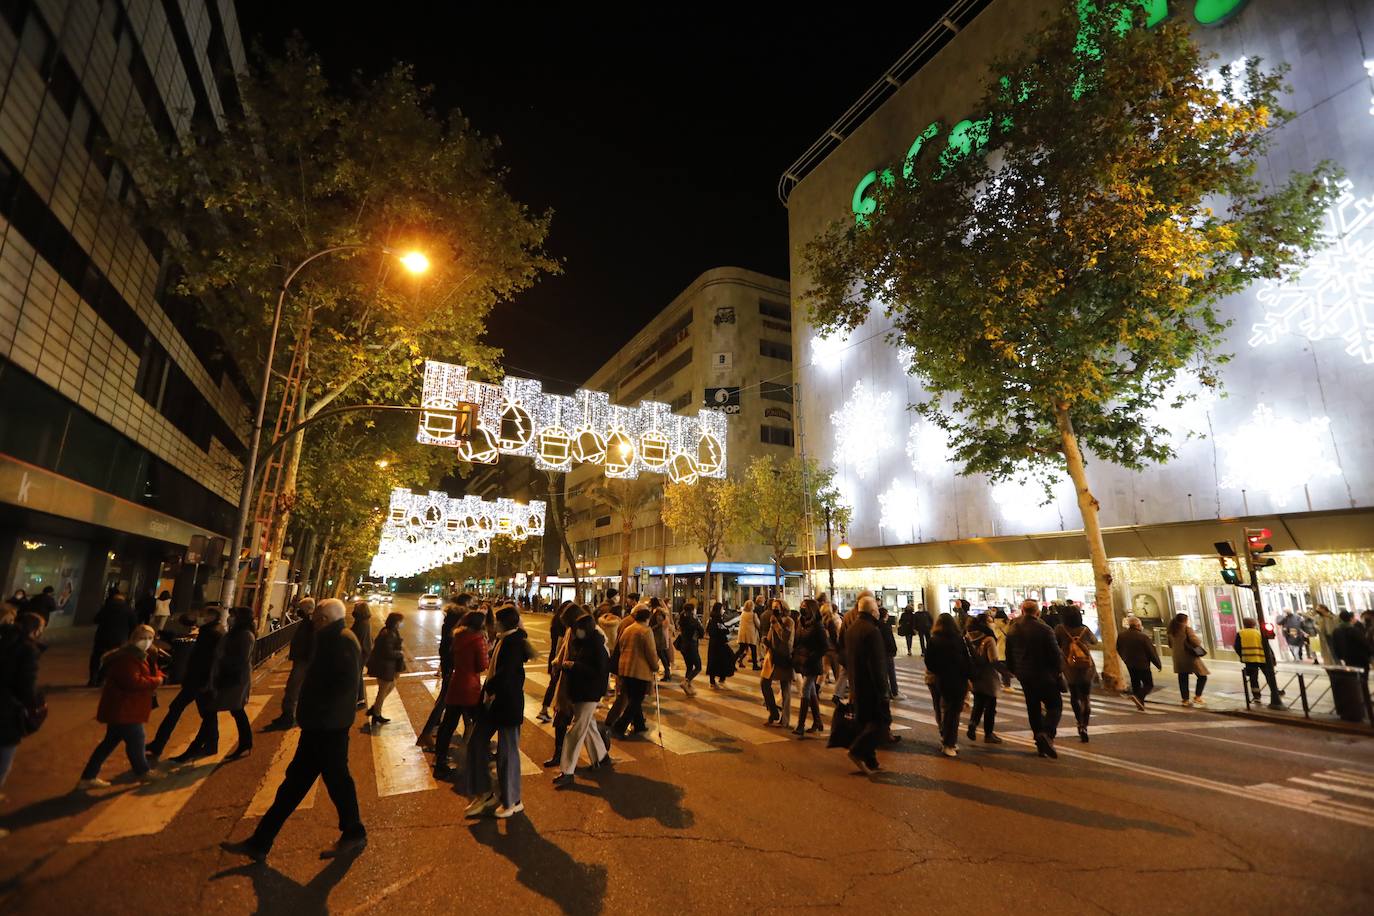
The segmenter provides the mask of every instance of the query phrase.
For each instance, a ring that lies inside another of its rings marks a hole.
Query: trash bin
[[[1365,716],[1365,703],[1364,690],[1366,689],[1362,669],[1345,666],[1325,666],[1331,686],[1331,693],[1337,715],[1343,720],[1350,722],[1362,722]]]

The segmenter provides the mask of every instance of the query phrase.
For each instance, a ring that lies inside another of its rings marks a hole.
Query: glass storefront
[[[7,577],[6,598],[20,588],[31,596],[38,594],[46,587],[53,586],[57,608],[50,620],[50,626],[70,626],[80,596],[79,592],[87,559],[88,547],[82,543],[35,535],[21,535]]]

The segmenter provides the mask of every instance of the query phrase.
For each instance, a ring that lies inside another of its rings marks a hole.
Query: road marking
[[[269,767],[245,814],[246,817],[260,817],[268,810],[284,777],[285,771],[299,744],[300,730],[293,728],[285,733],[276,751]],[[306,809],[312,808],[317,797],[320,780],[317,779],[311,786],[306,795],[297,808]]]
[[[394,690],[387,697],[382,708],[382,716],[391,720],[389,724],[379,726],[370,734],[376,784],[379,798],[428,790],[436,788],[431,766],[416,743],[416,735],[398,691]],[[367,685],[367,697],[369,710],[375,702],[377,691],[375,685]]]
[[[162,780],[119,793],[77,832],[69,837],[68,843],[97,842],[158,833],[165,829],[187,803],[228,752],[227,747],[193,765],[170,770]],[[265,694],[251,697],[245,709],[251,724],[266,705],[268,698]],[[232,718],[226,711],[219,714],[221,738],[237,733]]]
[[[756,716],[767,714],[760,695],[753,696],[735,691],[733,696],[726,696],[718,692],[714,694],[701,694],[698,699],[714,702]],[[892,706],[890,710],[893,717],[910,721],[920,724],[934,724],[932,719]],[[834,721],[834,706],[822,700],[821,707],[825,721]],[[911,729],[909,725],[892,725],[890,731],[906,731]]]
[[[521,750],[519,753],[521,766],[520,771],[522,776],[536,775],[542,773],[542,768],[538,765]],[[425,685],[432,698],[438,700],[439,688],[440,684],[427,682]]]
[[[537,712],[530,712],[531,706],[528,700],[525,705],[525,718],[532,723],[535,727],[549,736],[556,739],[556,732],[552,723],[541,722],[536,718]],[[635,762],[635,757],[621,748],[618,742],[612,756],[614,763]],[[527,681],[546,688],[550,677],[545,673],[527,673],[526,677]],[[590,759],[584,747],[581,757],[590,763]]]
[[[752,745],[782,742],[789,739],[779,731],[747,724],[726,716],[683,702],[677,702],[669,709],[671,713],[705,724],[715,730]],[[712,702],[715,698],[709,694],[696,698],[708,703]]]
[[[1187,732],[1178,733],[1191,737],[1244,746],[1267,752],[1276,752],[1318,759],[1326,763],[1332,763],[1331,755],[1326,754],[1316,754],[1242,741],[1230,738],[1224,738],[1212,735],[1194,734]],[[1261,723],[1265,724],[1276,724],[1274,723]]]
[[[1323,774],[1314,774],[1315,778],[1309,779],[1298,777],[1290,777],[1288,781],[1329,791],[1352,795],[1360,798],[1374,799],[1374,792],[1345,785],[1333,784],[1323,780],[1331,778]]]
[[[1344,769],[1334,769],[1327,772],[1333,775],[1339,774],[1347,777],[1356,782],[1374,786],[1374,772],[1366,771],[1356,771]]]
[[[1103,735],[1155,732],[1161,731],[1183,733],[1187,731],[1255,727],[1263,727],[1266,723],[1250,721],[1196,721],[1192,722],[1163,722],[1132,724],[1114,724],[1089,726],[1090,734]],[[1027,738],[1033,737],[1033,732],[1026,730],[1007,732],[1008,736]],[[1066,727],[1073,723],[1065,723]]]
[[[1374,811],[1334,799],[1328,795],[1283,784],[1263,783],[1248,787],[1267,796],[1279,797],[1309,813],[1330,816],[1335,819],[1370,827],[1374,827]]]

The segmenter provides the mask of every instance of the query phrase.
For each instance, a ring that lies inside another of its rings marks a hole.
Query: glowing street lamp
[[[399,260],[404,267],[413,274],[423,274],[431,267],[429,258],[423,253],[416,250],[399,255]]]
[[[841,531],[841,541],[835,550],[836,555],[842,560],[847,560],[851,558],[853,554],[853,549],[847,540],[847,532]]]

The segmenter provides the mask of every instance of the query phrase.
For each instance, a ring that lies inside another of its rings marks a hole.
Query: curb
[[[1342,720],[1328,721],[1283,715],[1276,715],[1259,711],[1240,709],[1236,710],[1208,710],[1214,715],[1229,716],[1263,722],[1268,724],[1292,726],[1374,739],[1374,728],[1362,723],[1349,723]]]

